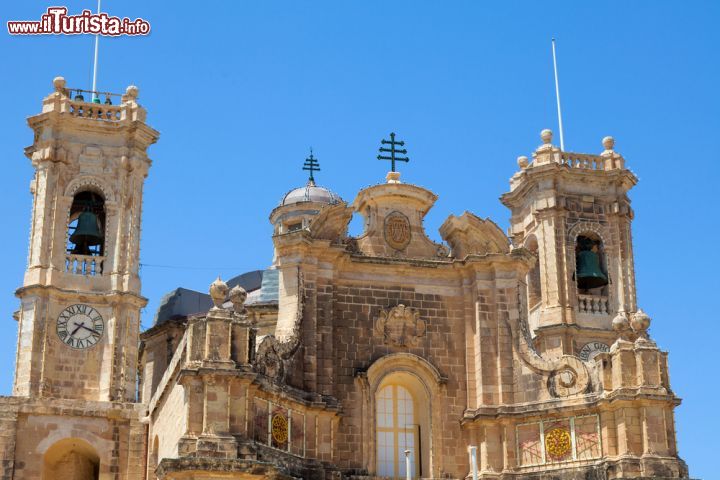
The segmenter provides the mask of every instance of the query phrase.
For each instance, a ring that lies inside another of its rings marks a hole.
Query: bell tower
[[[84,96],[94,93],[67,88],[63,77],[54,78],[54,91],[43,100],[42,112],[29,118],[28,122],[34,133],[33,144],[24,150],[36,171],[30,186],[33,202],[28,261],[23,284],[16,292],[21,301],[14,395],[34,398],[45,397],[122,402],[135,400],[137,357],[140,311],[147,301],[140,295],[139,248],[143,187],[151,162],[147,155],[147,148],[158,139],[159,133],[145,123],[146,110],[138,104],[138,88],[130,85],[124,95],[104,94],[104,103],[85,101]]]
[[[536,255],[537,263],[527,276],[528,320],[539,350],[550,355],[575,354],[586,360],[608,347],[613,342],[612,321],[616,315],[628,315],[637,311],[631,229],[633,214],[627,193],[637,182],[636,176],[625,167],[623,157],[614,151],[614,141],[611,136],[603,139],[604,151],[598,155],[564,152],[552,144],[552,131],[543,129],[541,136],[543,143],[533,154],[532,163],[525,156],[518,159],[519,170],[510,180],[510,191],[500,198],[511,211],[510,236],[515,247],[525,247]]]

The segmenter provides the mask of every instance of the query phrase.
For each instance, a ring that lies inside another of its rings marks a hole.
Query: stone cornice
[[[87,416],[101,418],[109,418],[121,420],[138,420],[145,407],[144,404],[128,402],[109,402],[55,398],[36,398],[13,396],[0,396],[0,409],[4,411],[13,411],[24,414],[72,416]]]
[[[671,394],[636,393],[636,389],[623,389],[623,391],[607,392],[602,395],[590,395],[561,399],[555,399],[523,404],[497,405],[489,405],[472,410],[468,409],[464,413],[461,423],[466,424],[472,422],[484,420],[517,419],[526,419],[530,417],[538,417],[561,414],[568,415],[575,413],[593,413],[587,409],[598,409],[599,411],[612,410],[619,408],[644,406],[652,404],[666,404],[674,407],[680,405],[681,399]]]
[[[130,302],[141,308],[147,304],[148,299],[133,292],[125,292],[117,290],[113,290],[106,292],[99,292],[75,290],[64,289],[51,285],[42,285],[37,284],[20,287],[15,291],[15,295],[19,298],[25,295],[35,293],[39,290],[56,294],[60,296],[65,295],[80,296],[95,299],[94,301],[106,300],[99,303],[107,303],[121,299],[126,299]]]
[[[635,174],[627,169],[608,170],[610,171],[573,168],[566,165],[555,163],[550,163],[529,168],[517,173],[513,180],[514,188],[500,196],[500,200],[506,207],[513,208],[519,206],[521,201],[528,197],[529,190],[535,187],[540,181],[550,179],[561,179],[565,182],[579,181],[596,183],[606,185],[610,183],[619,184],[626,192],[637,184],[638,180]]]

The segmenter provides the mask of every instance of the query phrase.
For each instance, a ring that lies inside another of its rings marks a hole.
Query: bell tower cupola
[[[53,80],[54,92],[44,98],[41,113],[30,117],[27,122],[34,132],[33,144],[24,150],[36,171],[30,186],[33,202],[27,269],[22,287],[15,292],[21,301],[18,351],[14,395],[122,401],[134,399],[140,310],[147,302],[140,294],[139,261],[143,185],[151,163],[146,151],[160,135],[145,123],[146,111],[138,102],[138,87],[130,86],[123,95],[67,88],[64,78],[58,77]],[[103,103],[91,102],[91,98],[105,97]]]
[[[288,233],[308,228],[313,219],[320,211],[324,207],[328,205],[334,205],[342,201],[339,196],[327,188],[317,185],[315,181],[314,172],[320,171],[320,166],[311,149],[309,157],[305,161],[302,169],[309,172],[308,179],[305,185],[291,190],[285,194],[279,204],[270,214],[270,221],[273,226],[275,235]]]
[[[637,182],[636,176],[625,167],[623,157],[615,151],[613,137],[605,137],[602,142],[604,151],[598,155],[566,152],[553,145],[551,130],[543,130],[541,134],[542,144],[533,154],[532,162],[526,157],[518,157],[519,170],[510,180],[510,191],[500,198],[511,211],[510,236],[515,247],[525,247],[537,256],[537,262],[527,277],[528,320],[541,350],[561,354],[571,354],[581,347],[571,339],[579,331],[594,331],[611,338],[613,318],[619,314],[629,314],[637,311],[636,300],[631,225],[633,213],[627,193]]]

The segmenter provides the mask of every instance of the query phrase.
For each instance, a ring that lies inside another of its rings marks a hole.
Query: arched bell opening
[[[67,252],[76,255],[103,256],[105,252],[105,225],[106,215],[104,198],[99,194],[92,191],[82,191],[75,195],[71,206],[68,224],[68,235]]]
[[[97,452],[87,441],[76,438],[67,438],[59,441],[52,445],[45,453],[43,460],[42,480],[98,480],[100,461]]]
[[[607,261],[602,240],[597,234],[590,232],[577,235],[575,246],[576,267],[574,277],[579,294],[583,295],[608,296],[608,290],[609,278],[607,270]]]

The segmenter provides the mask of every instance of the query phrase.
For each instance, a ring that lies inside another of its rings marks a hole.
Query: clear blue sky
[[[557,37],[567,150],[598,153],[602,136],[611,135],[640,182],[631,194],[635,211],[634,238],[639,303],[653,318],[652,335],[662,348],[670,351],[672,385],[684,402],[676,411],[680,450],[695,478],[716,479],[720,421],[717,355],[718,295],[718,135],[720,131],[719,3],[670,1],[598,2],[252,1],[190,3],[104,0],[102,9],[114,15],[146,18],[153,25],[150,37],[101,39],[99,89],[122,92],[131,82],[139,86],[150,124],[161,132],[160,142],[150,149],[154,163],[146,183],[142,243],[142,263],[194,268],[142,268],[143,292],[150,301],[143,315],[144,328],[150,325],[161,295],[179,285],[204,291],[218,273],[225,277],[270,265],[272,251],[268,215],[285,191],[306,181],[301,166],[311,145],[323,166],[316,179],[350,201],[360,188],[382,181],[388,166],[375,160],[379,140],[393,130],[406,141],[412,163],[401,166],[404,180],[433,189],[440,197],[425,223],[433,239],[439,239],[437,228],[447,216],[469,210],[507,226],[509,214],[497,199],[507,188],[519,155],[529,155],[539,143],[539,130],[557,125],[549,38]],[[19,305],[12,292],[21,285],[26,259],[31,200],[28,190],[33,171],[22,150],[33,141],[24,117],[37,113],[55,75],[65,75],[69,86],[90,88],[92,37],[12,37],[0,34],[2,110],[0,125],[2,247],[0,363],[0,393],[10,393],[17,326],[10,316]],[[38,18],[51,3],[32,1],[2,3],[2,22]],[[94,0],[67,2],[71,14],[95,5]]]

